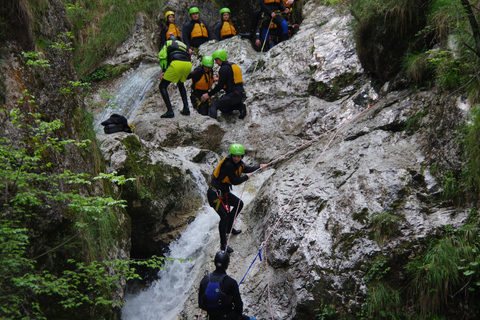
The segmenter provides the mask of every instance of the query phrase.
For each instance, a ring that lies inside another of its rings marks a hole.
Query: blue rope
[[[258,256],[261,262],[262,261],[261,252],[263,248],[263,243],[260,249],[259,248],[258,254],[257,254],[249,267],[246,272],[242,279],[238,285],[239,287],[240,285],[243,281],[251,268],[255,262]]]

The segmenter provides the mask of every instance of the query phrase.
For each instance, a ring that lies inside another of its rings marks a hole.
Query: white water
[[[99,124],[106,120],[114,113],[122,115],[129,119],[133,119],[136,115],[140,106],[144,100],[146,94],[151,88],[160,74],[161,68],[156,64],[149,64],[145,65],[141,64],[134,73],[127,78],[125,82],[120,86],[113,99],[109,100],[107,104],[108,106],[97,116],[94,125],[95,132],[103,132],[103,127]]]

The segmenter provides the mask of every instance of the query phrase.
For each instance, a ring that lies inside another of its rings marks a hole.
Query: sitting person
[[[227,8],[222,8],[220,11],[220,21],[216,24],[215,29],[215,38],[217,41],[221,41],[232,37],[236,35],[237,33],[231,21],[230,10]]]
[[[213,75],[212,69],[214,65],[213,57],[209,56],[204,56],[202,59],[201,66],[199,66],[192,71],[186,79],[192,79],[192,83],[191,88],[192,88],[191,97],[191,101],[194,108],[202,115],[208,116],[211,99],[205,101],[201,101],[201,96],[206,93],[212,88],[213,82],[218,80],[216,76]]]

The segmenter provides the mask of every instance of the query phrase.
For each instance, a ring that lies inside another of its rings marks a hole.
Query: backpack
[[[221,287],[223,280],[226,276],[226,274],[220,276],[213,276],[211,273],[209,276],[209,282],[202,297],[202,304],[203,304],[202,308],[209,309],[232,309],[232,297],[228,296],[222,292]]]
[[[111,133],[123,131],[124,132],[131,133],[133,132],[131,128],[134,126],[129,125],[127,120],[124,116],[116,114],[112,114],[109,119],[106,120],[100,123],[102,124],[100,125],[104,126],[104,132],[107,134],[111,134]]]

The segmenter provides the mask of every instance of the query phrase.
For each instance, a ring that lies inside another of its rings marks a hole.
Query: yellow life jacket
[[[233,35],[234,37],[237,33],[236,34],[236,30],[234,27],[230,22],[226,21],[224,21],[222,27],[220,31],[220,37],[222,38],[226,36]]]
[[[212,87],[213,83],[213,78],[211,73],[204,73],[202,77],[194,84],[194,89],[197,90],[202,90],[206,91],[208,90]]]
[[[208,31],[204,23],[200,22],[196,22],[192,30],[191,34],[190,34],[192,39],[198,37],[207,37],[208,39]]]
[[[218,179],[220,175],[220,170],[222,165],[226,159],[226,157],[224,157],[220,162],[214,171],[214,173],[213,174],[215,179]],[[238,177],[240,177],[242,173],[244,168],[244,164],[243,164],[239,166],[240,167],[236,170],[235,175]],[[226,176],[219,182],[223,183],[232,184],[229,179],[228,176]]]
[[[232,68],[233,74],[233,78],[234,84],[237,84],[242,83],[243,85],[243,77],[242,72],[239,66],[233,63],[228,62],[224,62],[224,64],[228,65]],[[224,86],[224,89],[226,89],[226,87],[228,82],[228,80]]]
[[[276,3],[280,4],[282,0],[264,0],[264,3],[267,4],[271,4]]]
[[[172,35],[178,38],[182,37],[181,36],[180,32],[178,28],[174,23],[170,23],[168,27],[167,34],[166,33],[166,38],[168,41],[171,35],[169,34],[172,33]]]

